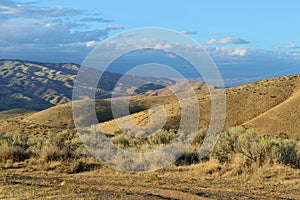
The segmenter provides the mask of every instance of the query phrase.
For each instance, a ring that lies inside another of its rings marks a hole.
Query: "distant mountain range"
[[[80,67],[78,64],[68,63],[45,63],[15,60],[0,60],[0,110],[7,110],[16,108],[20,109],[35,110],[42,110],[53,106],[71,101],[72,97],[72,90],[76,76]],[[124,76],[117,73],[104,72],[95,94],[97,99],[110,98],[113,92],[117,96],[135,93],[143,93],[154,90],[163,88],[163,87],[175,84],[175,82],[171,80],[163,78],[149,78],[126,75]],[[101,72],[94,70],[93,72],[93,76],[98,76]],[[122,80],[118,81],[122,76]]]

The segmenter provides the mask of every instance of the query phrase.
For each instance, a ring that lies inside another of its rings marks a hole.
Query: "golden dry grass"
[[[298,199],[300,192],[300,172],[289,167],[284,167],[280,165],[265,165],[259,168],[255,166],[237,174],[235,164],[221,164],[213,160],[189,166],[171,166],[159,171],[140,174],[132,174],[115,171],[104,166],[98,170],[76,174],[54,173],[50,171],[33,171],[29,169],[12,169],[1,172],[0,185],[0,199],[51,199],[55,198],[62,199],[234,199]]]

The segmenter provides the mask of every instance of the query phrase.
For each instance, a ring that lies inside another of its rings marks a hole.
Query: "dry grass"
[[[16,162],[24,160],[27,158],[28,158],[28,154],[25,150],[20,147],[9,146],[6,144],[1,144],[0,147],[0,153],[1,151],[0,158],[0,162],[5,162],[9,160],[15,161]]]
[[[8,171],[3,171],[0,181],[0,198],[16,198],[31,199],[35,198],[86,199],[193,199],[298,199],[300,192],[300,171],[280,165],[264,165],[258,168],[254,166],[241,173],[237,173],[239,167],[234,164],[224,164],[220,163],[216,160],[212,160],[189,166],[171,166],[159,171],[141,174],[132,174],[115,171],[104,166],[97,170],[75,174],[60,174],[44,171],[40,171],[34,172],[22,169],[15,169]],[[235,161],[239,163],[242,161]]]
[[[142,174],[131,174],[114,171],[102,165],[83,150],[80,141],[75,137],[70,103],[54,107],[48,110],[35,113],[24,113],[20,114],[12,113],[0,113],[0,128],[9,132],[21,132],[30,136],[26,143],[22,143],[22,137],[14,137],[13,143],[1,143],[0,148],[1,153],[0,158],[1,163],[0,172],[0,199],[7,199],[60,198],[72,199],[196,199],[298,199],[300,195],[299,149],[300,145],[295,139],[299,130],[298,115],[294,109],[300,101],[298,90],[300,79],[298,75],[267,80],[227,89],[227,117],[225,130],[234,125],[240,125],[258,128],[258,134],[253,134],[241,128],[234,128],[235,134],[231,134],[216,146],[217,150],[208,159],[200,161],[197,154],[203,139],[203,132],[199,133],[196,137],[191,148],[173,165],[159,171]],[[165,97],[161,96],[134,96],[131,101],[132,115],[121,117],[125,122],[131,118],[140,125],[144,126],[150,123],[148,109],[154,104],[163,104],[168,114],[165,129],[174,129],[173,133],[165,132],[148,139],[138,140],[123,133],[114,134],[119,129],[114,125],[115,121],[107,121],[111,116],[108,100],[98,101],[98,117],[104,116],[101,126],[111,134],[111,140],[120,147],[130,149],[138,148],[143,151],[168,143],[176,133],[180,116],[180,110],[174,96]],[[210,117],[210,100],[208,91],[198,91],[201,111],[201,125],[207,125]],[[262,136],[261,131],[275,136]],[[286,134],[276,134],[276,132],[285,132]],[[121,97],[115,101],[122,101]],[[30,159],[23,155],[30,155]]]

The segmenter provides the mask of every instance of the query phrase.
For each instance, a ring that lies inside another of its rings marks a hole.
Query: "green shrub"
[[[285,140],[281,140],[277,143],[279,144],[276,149],[275,153],[276,157],[278,163],[281,163],[287,165],[297,165],[298,157],[297,159],[297,154],[296,141],[291,140],[287,139],[283,139]]]
[[[267,135],[259,136],[257,134],[254,130],[247,130],[240,127],[236,127],[230,129],[226,132],[221,135],[219,140],[215,146],[213,151],[211,155],[216,158],[221,162],[231,162],[235,155],[239,155],[244,157],[253,163],[257,163],[261,165],[268,162],[296,166],[298,162],[297,151],[297,144],[295,140],[289,140],[286,134],[279,133],[273,138]]]
[[[111,142],[113,142],[113,143],[122,147],[127,147],[131,146],[132,140],[133,142],[133,137],[127,134],[122,132],[123,133],[120,133],[111,138]]]
[[[82,149],[82,143],[75,131],[66,130],[61,132],[55,133],[51,132],[48,134],[48,138],[43,142],[40,156],[44,158],[42,159],[49,160],[55,160],[60,159],[75,158],[79,156],[81,152],[78,152],[78,149]]]
[[[166,131],[162,130],[156,133],[151,137],[147,138],[147,143],[151,144],[149,145],[154,145],[167,144],[171,142],[171,141],[175,136],[176,135],[174,131]]]
[[[200,129],[197,133],[195,137],[194,138],[192,145],[200,145],[202,144],[206,134],[206,130],[204,129]]]
[[[241,134],[245,133],[245,131],[243,128],[239,127],[234,127],[232,128],[231,128],[227,131],[221,134],[221,135],[211,154],[212,154],[212,156],[217,158],[220,162],[225,162],[229,161],[233,158],[235,151],[235,145],[238,138]]]

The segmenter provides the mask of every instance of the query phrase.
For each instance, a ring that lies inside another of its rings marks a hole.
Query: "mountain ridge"
[[[53,106],[71,101],[72,97],[72,91],[75,79],[79,69],[80,65],[72,63],[47,63],[2,59],[0,62],[0,85],[1,89],[0,94],[0,110],[7,110],[16,108],[20,108],[30,110],[42,110]],[[175,83],[174,81],[163,78],[137,77],[108,72],[103,73],[96,70],[88,69],[91,71],[90,74],[96,77],[102,75],[101,81],[98,85],[98,89],[95,95],[97,99],[109,98],[114,92],[114,95],[129,95],[138,88],[137,85],[146,85],[141,92],[155,89],[162,88],[162,85],[171,85]],[[89,88],[84,88],[85,90],[89,90]],[[118,81],[122,76],[122,80]]]

